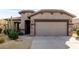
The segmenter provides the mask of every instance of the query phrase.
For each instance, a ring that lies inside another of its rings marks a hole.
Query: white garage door
[[[36,22],[36,35],[40,36],[44,35],[42,36],[57,36],[55,35],[59,36],[63,35],[67,35],[67,22]]]

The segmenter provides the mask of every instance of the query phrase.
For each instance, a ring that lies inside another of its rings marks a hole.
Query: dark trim
[[[67,36],[69,36],[69,21],[67,21]]]
[[[49,20],[44,19],[42,20],[35,20],[35,22],[67,22],[69,20],[59,20],[61,19],[57,20],[51,20],[53,19]]]
[[[61,19],[58,20],[54,19],[56,20],[52,19],[54,20],[50,19],[52,20],[48,19],[50,20],[40,19],[42,20],[38,19],[40,20],[33,20],[35,21],[34,24],[34,37],[36,34],[36,22],[67,22],[67,36],[69,36],[69,20],[68,19],[62,20],[64,19],[59,20]]]
[[[34,21],[34,37],[36,34],[36,23]]]
[[[20,24],[22,22],[13,22],[16,23]]]

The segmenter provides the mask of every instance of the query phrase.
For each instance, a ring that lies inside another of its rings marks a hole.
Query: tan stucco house
[[[25,32],[25,34],[33,35],[42,36],[62,36],[60,35],[65,36],[73,34],[72,33],[72,24],[73,26],[72,22],[72,18],[73,18],[76,16],[68,12],[63,10],[51,9],[41,9],[43,10],[36,11],[36,12],[32,10],[22,10],[18,13],[21,15],[21,22],[20,27],[23,32]]]
[[[79,29],[79,18],[74,18],[73,20],[72,18],[73,28],[74,29]]]
[[[21,14],[20,21],[20,22],[18,26],[19,30],[24,33],[29,35],[38,36],[65,36],[73,34],[72,33],[72,24],[73,26],[72,22],[72,18],[76,17],[76,16],[68,12],[63,10],[53,9],[44,9],[36,11],[30,10],[23,10],[19,11],[20,16]]]
[[[21,17],[13,17],[9,18],[5,18],[4,20],[6,20],[7,24],[6,25],[6,29],[12,29],[18,31],[20,31],[20,29]]]

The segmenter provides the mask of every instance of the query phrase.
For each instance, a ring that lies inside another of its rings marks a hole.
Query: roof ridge
[[[42,9],[28,16],[29,17],[30,17],[39,13],[44,12],[59,12],[67,14],[72,17],[76,17],[76,16],[64,10],[60,9]]]

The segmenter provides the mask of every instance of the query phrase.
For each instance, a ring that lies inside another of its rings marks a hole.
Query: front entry
[[[30,34],[30,20],[25,20],[25,34]]]

